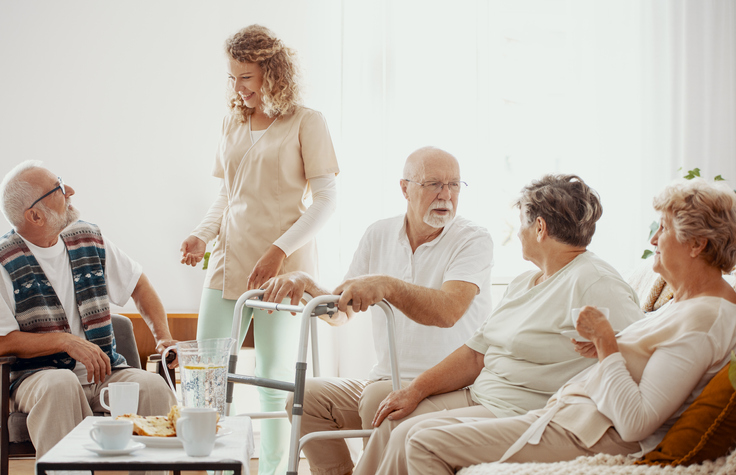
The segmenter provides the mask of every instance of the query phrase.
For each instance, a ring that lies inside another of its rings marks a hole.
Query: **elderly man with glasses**
[[[139,415],[165,415],[176,401],[162,378],[156,374],[128,367],[124,357],[117,353],[111,322],[109,301],[122,306],[131,296],[153,334],[158,352],[175,343],[171,337],[163,305],[140,265],[103,237],[97,226],[79,220],[79,212],[69,202],[75,190],[36,161],[26,161],[17,166],[6,175],[0,185],[2,211],[14,229],[0,238],[0,356],[15,355],[18,359],[11,369],[11,407],[28,414],[27,427],[39,458],[86,417],[105,410],[100,404],[100,392],[112,382],[137,382],[139,386]]]
[[[413,152],[407,159],[399,188],[407,202],[406,214],[378,221],[369,227],[362,238],[344,282],[333,291],[323,288],[305,273],[291,273],[274,278],[265,285],[264,300],[278,302],[289,296],[294,304],[298,303],[305,291],[311,295],[340,294],[339,315],[328,321],[333,325],[345,323],[354,313],[367,310],[369,306],[385,299],[392,305],[396,319],[395,329],[401,378],[410,380],[440,361],[468,339],[491,311],[490,278],[493,256],[493,243],[487,230],[456,214],[460,191],[466,185],[461,179],[458,161],[450,154],[434,147],[426,147]],[[307,381],[302,421],[302,435],[315,431],[370,428],[377,405],[391,391],[389,358],[385,322],[381,314],[373,320],[374,347],[378,360],[366,380],[335,378],[315,378]],[[335,439],[309,443],[304,448],[312,472],[342,475],[354,467],[344,440]]]

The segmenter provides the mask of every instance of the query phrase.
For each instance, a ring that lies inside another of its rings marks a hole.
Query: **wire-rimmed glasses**
[[[62,194],[66,195],[66,191],[65,186],[61,177],[57,177],[58,179],[59,185],[54,188],[33,202],[28,208],[29,211],[32,208],[39,202],[46,197],[58,190],[61,190]]]
[[[468,186],[467,182],[461,181],[453,181],[445,183],[440,181],[420,182],[404,179],[405,181],[416,184],[420,186],[425,190],[434,193],[440,193],[446,185],[452,194],[458,194],[463,188]]]

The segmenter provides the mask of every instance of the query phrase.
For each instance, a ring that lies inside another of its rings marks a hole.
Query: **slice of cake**
[[[180,406],[174,405],[167,416],[142,416],[134,414],[125,414],[117,417],[118,420],[123,419],[132,420],[134,425],[133,434],[141,436],[164,437],[176,437],[176,422],[181,416]],[[217,424],[217,432],[222,427]],[[219,422],[219,413],[216,420]]]
[[[119,419],[128,419],[133,421],[134,427],[133,431],[134,435],[158,437],[175,437],[176,435],[175,427],[166,416],[147,416],[145,417],[132,414],[125,414],[116,418]]]

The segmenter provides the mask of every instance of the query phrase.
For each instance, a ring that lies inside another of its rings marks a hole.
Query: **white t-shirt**
[[[70,260],[63,241],[60,237],[56,244],[47,248],[38,247],[24,239],[25,243],[33,254],[52,286],[60,301],[68,320],[72,334],[85,338],[79,313],[72,278]],[[129,299],[142,273],[142,266],[133,260],[103,236],[105,247],[105,274],[109,301],[120,306],[124,305]],[[0,265],[0,276],[2,280],[0,287],[0,336],[4,336],[13,331],[18,331],[19,327],[15,315],[15,302],[12,282],[6,269]],[[74,371],[83,384],[87,384],[87,372],[84,365],[77,363]]]
[[[587,250],[539,285],[533,285],[542,271],[529,271],[514,279],[508,286],[503,298],[493,313],[465,345],[484,355],[484,367],[471,388],[471,394],[474,400],[493,412],[497,418],[524,414],[529,410],[544,407],[550,396],[572,377],[596,361],[577,354],[569,338],[561,335],[563,330],[572,330],[571,309],[590,305],[609,308],[609,318],[615,330],[621,330],[643,317],[636,294],[611,266]]]
[[[490,287],[491,268],[493,264],[493,242],[487,230],[461,217],[457,217],[448,224],[437,238],[420,246],[412,253],[405,226],[405,215],[377,221],[368,228],[361,240],[345,279],[371,274],[385,274],[422,287],[440,289],[445,281],[462,281],[474,284],[480,289],[465,314],[451,329],[422,325],[413,321],[393,306],[398,360],[402,379],[412,379],[436,364],[462,345],[492,310]],[[387,331],[384,316],[378,312],[372,319],[374,345],[378,361],[369,374],[372,380],[391,378]]]

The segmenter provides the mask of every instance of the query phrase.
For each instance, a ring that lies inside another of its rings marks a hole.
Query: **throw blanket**
[[[728,457],[723,457],[711,462],[706,462],[700,465],[669,467],[638,465],[633,465],[635,459],[619,455],[615,456],[604,454],[588,457],[579,457],[572,461],[549,463],[491,463],[472,466],[459,471],[457,475],[666,475],[731,475],[736,473],[736,452],[732,452]]]
[[[646,312],[650,312],[656,310],[673,298],[674,295],[671,286],[659,275],[651,289],[649,294],[644,302],[642,302],[642,309]]]

